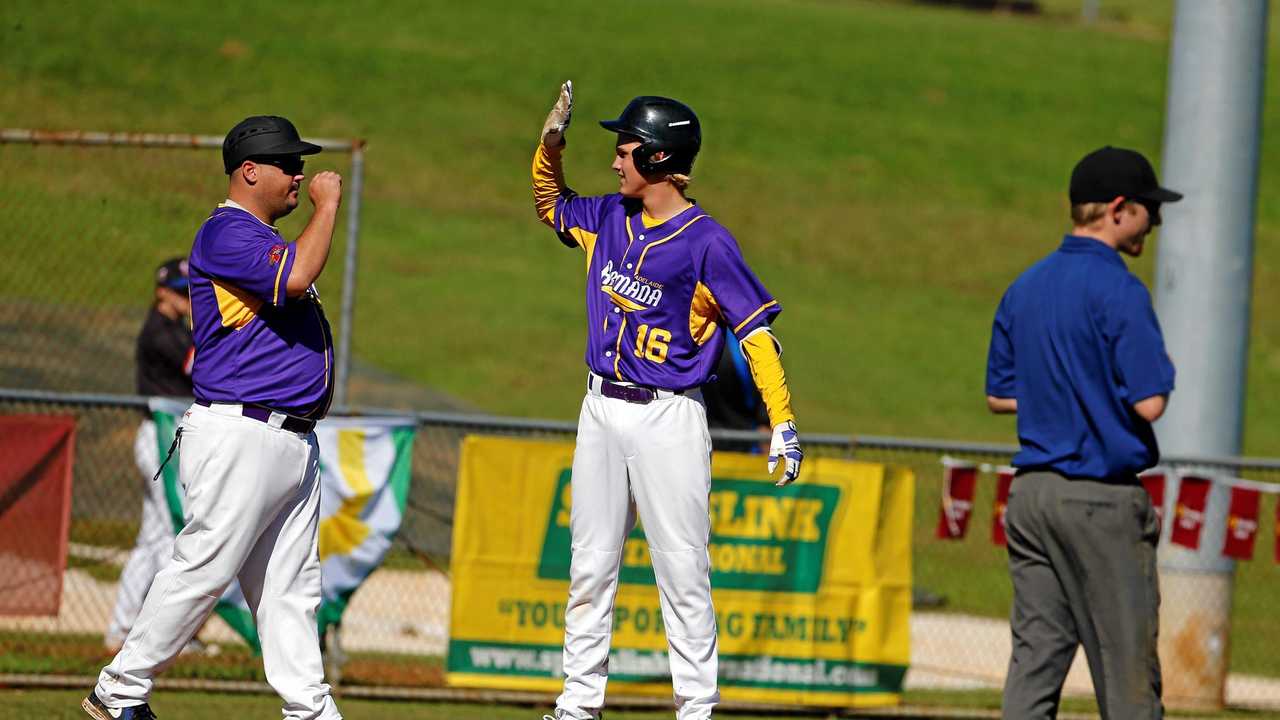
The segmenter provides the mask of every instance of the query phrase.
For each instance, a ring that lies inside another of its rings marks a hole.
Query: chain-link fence
[[[0,174],[0,197],[4,197],[0,229],[8,260],[0,268],[0,386],[64,391],[129,393],[134,391],[134,342],[152,299],[155,269],[162,261],[189,253],[196,230],[226,193],[226,179],[221,173],[220,136],[0,129],[0,166],[14,170]],[[310,138],[326,149],[313,166],[338,170],[346,179],[345,197],[326,272],[316,284],[325,301],[336,338],[337,403],[343,404],[347,386],[364,155],[362,141]],[[310,213],[302,210],[278,222],[284,237],[296,237]],[[75,198],[78,212],[64,212],[68,198]],[[17,168],[38,168],[40,173],[17,172]]]
[[[1011,594],[1004,549],[990,541],[995,482],[979,481],[967,539],[945,542],[934,537],[942,492],[944,456],[997,466],[1009,462],[1009,447],[865,437],[814,436],[806,438],[806,454],[845,457],[912,468],[917,478],[913,548],[915,607],[912,617],[912,665],[906,682],[911,691],[993,689],[1001,686],[1009,647],[1007,616]],[[29,414],[73,416],[77,421],[70,559],[65,575],[62,606],[57,617],[0,617],[0,672],[91,676],[109,657],[102,640],[121,568],[137,533],[144,481],[134,464],[131,444],[146,401],[122,396],[76,396],[0,390],[0,415]],[[571,440],[573,424],[422,412],[412,460],[413,481],[402,529],[389,557],[353,597],[336,639],[341,641],[343,683],[366,687],[440,687],[443,683],[441,654],[447,641],[449,606],[448,568],[455,487],[461,440],[470,433]],[[1280,643],[1280,627],[1270,619],[1272,601],[1280,585],[1280,574],[1264,531],[1254,561],[1239,563],[1235,575],[1226,700],[1234,706],[1280,706],[1280,663],[1273,648]],[[220,680],[261,680],[258,668],[236,635],[214,618],[200,633],[207,649],[183,657],[168,676]],[[1276,463],[1257,461],[1221,470],[1269,481],[1280,479]],[[1090,694],[1087,669],[1079,657],[1066,686],[1068,694]],[[754,438],[750,433],[716,432],[716,441]],[[1267,494],[1260,517],[1274,517],[1274,496]]]

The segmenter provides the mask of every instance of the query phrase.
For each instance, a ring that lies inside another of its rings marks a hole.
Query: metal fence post
[[[1083,21],[1087,23],[1092,23],[1098,21],[1099,13],[1100,0],[1083,0],[1081,14]]]
[[[1162,449],[1171,454],[1236,455],[1242,446],[1245,369],[1249,336],[1254,220],[1256,203],[1268,4],[1266,0],[1178,0],[1171,46],[1163,166],[1165,185],[1185,194],[1185,200],[1167,207],[1168,224],[1158,247],[1155,301],[1165,330],[1168,350],[1178,370],[1177,387],[1166,415],[1156,426]],[[1226,487],[1215,483],[1207,508],[1198,552],[1162,544],[1160,560],[1162,599],[1160,638],[1165,697],[1172,706],[1221,707],[1224,698],[1234,563],[1222,557],[1229,493]],[[1176,484],[1165,497],[1170,501],[1178,497]],[[1178,521],[1170,512],[1168,527]]]
[[[350,199],[347,218],[347,241],[345,255],[342,297],[340,311],[341,334],[339,338],[335,361],[336,367],[334,405],[339,408],[346,407],[351,359],[351,339],[354,329],[353,314],[355,302],[358,239],[360,222],[361,197],[363,184],[364,152],[365,143],[361,140],[355,140],[351,149],[351,178]]]

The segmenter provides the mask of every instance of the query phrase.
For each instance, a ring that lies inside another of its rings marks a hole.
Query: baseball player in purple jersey
[[[614,605],[622,547],[639,514],[650,549],[667,636],[677,718],[688,720],[708,718],[719,699],[716,621],[710,593],[708,544],[711,445],[699,388],[708,381],[717,364],[728,327],[744,351],[774,427],[768,469],[784,462],[783,486],[797,478],[802,457],[777,342],[769,325],[782,309],[748,267],[733,236],[685,194],[701,139],[698,119],[690,108],[672,99],[648,96],[635,98],[618,118],[600,124],[618,135],[613,169],[620,179],[619,193],[581,198],[564,185],[561,155],[572,109],[572,84],[566,82],[545,124],[533,162],[533,191],[537,214],[567,246],[586,252],[587,392],[581,410],[572,472],[571,575],[565,622],[564,685],[553,720],[598,718],[604,705]]]
[[[193,376],[195,401],[179,425],[180,479],[187,493],[187,524],[177,537],[171,561],[157,576],[126,641],[81,707],[97,720],[147,720],[155,717],[148,704],[154,676],[178,654],[233,579],[238,579],[257,625],[267,680],[282,698],[285,719],[341,719],[323,675],[315,614],[322,594],[317,539],[319,505],[318,452],[313,426],[327,411],[332,395],[333,340],[313,284],[326,264],[341,196],[341,178],[334,172],[319,172],[308,185],[315,212],[295,243],[282,238],[273,223],[297,208],[304,156],[322,149],[300,139],[292,123],[281,117],[255,115],[234,126],[223,143],[224,170],[230,177],[228,200],[218,206],[197,232],[189,260],[191,306],[195,345]]]

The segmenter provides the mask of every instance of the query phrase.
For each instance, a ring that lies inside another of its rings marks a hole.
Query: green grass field
[[[347,720],[369,720],[391,717],[403,720],[533,720],[549,711],[550,707],[444,703],[416,701],[381,701],[340,698],[340,707]],[[279,713],[279,700],[272,696],[162,691],[157,693],[152,706],[162,720],[223,720],[228,717],[271,717]],[[7,716],[53,720],[81,720],[85,717],[78,704],[89,691],[85,690],[0,690],[0,700]],[[905,701],[910,704],[944,705],[961,710],[988,707],[995,698],[992,693],[982,693],[983,702],[977,703],[972,694],[942,693],[909,693]],[[851,714],[826,715],[819,713],[796,715],[717,713],[743,720],[811,720],[815,718],[855,717]],[[1169,717],[1192,717],[1207,720],[1268,717],[1264,714],[1243,710],[1207,714],[1170,711]],[[670,711],[609,711],[609,720],[664,720],[671,717]],[[1096,713],[1096,705],[1090,701],[1068,698],[1062,705],[1063,713]],[[915,717],[937,717],[937,715],[923,714]]]
[[[594,125],[638,93],[661,92],[687,99],[702,115],[706,136],[693,194],[736,233],[752,263],[786,308],[778,324],[803,430],[1010,440],[1012,423],[985,415],[981,402],[984,358],[991,313],[1002,289],[1027,264],[1053,247],[1065,226],[1065,177],[1080,154],[1109,141],[1160,155],[1169,8],[1156,0],[1104,1],[1104,23],[1084,27],[1073,0],[1053,0],[1042,16],[972,13],[901,2],[709,1],[669,8],[663,17],[646,8],[571,0],[555,7],[498,3],[316,3],[299,19],[294,8],[124,2],[93,12],[81,3],[16,0],[0,30],[0,117],[5,125],[62,129],[185,131],[219,134],[245,114],[270,111],[292,115],[307,134],[369,139],[355,353],[358,359],[442,390],[487,411],[535,417],[573,418],[582,363],[581,262],[540,228],[530,209],[527,156],[560,80],[575,79],[579,99],[567,157],[568,179],[581,192],[609,192],[612,137]],[[0,188],[11,203],[0,222],[3,243],[25,240],[21,261],[0,267],[0,286],[37,298],[80,290],[88,302],[142,305],[148,263],[182,247],[221,189],[215,153],[188,154],[178,166],[127,150],[76,168],[77,150],[9,148]],[[1280,308],[1276,165],[1263,163],[1245,448],[1252,454],[1280,453]],[[1264,157],[1275,154],[1278,79],[1269,77]],[[323,283],[332,298],[339,285],[335,267]],[[1134,266],[1149,278],[1150,256]]]

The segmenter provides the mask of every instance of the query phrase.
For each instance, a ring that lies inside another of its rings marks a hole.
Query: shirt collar
[[[228,207],[236,209],[246,213],[265,226],[269,228],[274,232],[278,234],[279,232],[276,226],[270,225],[264,222],[259,218],[234,200],[228,198],[218,205],[219,208]]]
[[[1094,255],[1117,263],[1122,267],[1127,267],[1117,251],[1101,241],[1094,238],[1067,234],[1064,238],[1059,250],[1066,253]]]

